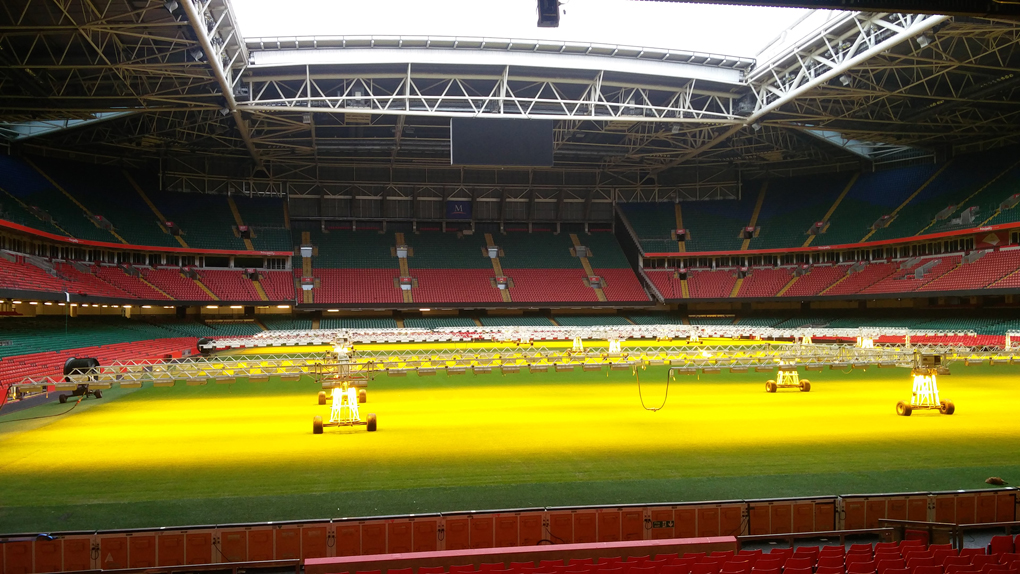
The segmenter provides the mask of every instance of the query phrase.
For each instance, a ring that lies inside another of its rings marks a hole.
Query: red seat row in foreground
[[[1020,574],[1020,554],[1012,537],[994,537],[987,554],[983,548],[954,549],[950,544],[925,546],[921,541],[910,540],[899,543],[853,544],[849,548],[842,546],[775,548],[766,553],[760,550],[720,551],[710,553],[660,554],[654,556],[574,559],[566,560],[544,560],[537,563],[521,562],[453,566],[388,569],[385,574],[466,574],[478,572],[489,574]],[[384,574],[377,570],[359,571],[354,574]],[[1009,539],[1009,547],[1003,539]]]

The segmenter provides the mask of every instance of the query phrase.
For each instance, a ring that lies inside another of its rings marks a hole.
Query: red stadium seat
[[[785,574],[813,574],[813,569],[809,567],[803,568],[796,568],[785,567],[782,572]]]
[[[784,573],[791,569],[797,570],[806,568],[813,569],[815,565],[815,561],[813,557],[798,556],[794,556],[786,560],[783,569]]]
[[[843,565],[827,566],[821,566],[821,565],[816,568],[815,574],[845,574],[845,569]]]
[[[844,565],[844,556],[841,554],[836,554],[823,552],[819,556],[817,562],[817,567],[820,568],[838,567],[842,568]]]
[[[872,561],[863,561],[859,562],[847,563],[847,574],[871,574],[877,571],[876,564]]]
[[[873,547],[869,544],[851,544],[849,548],[848,553],[866,553],[870,556],[873,552]]]
[[[941,546],[937,547],[933,545],[928,548],[932,551],[933,558],[935,559],[935,564],[939,565],[943,564],[945,559],[948,557],[958,556],[958,551],[952,547],[946,548]]]
[[[692,558],[697,559],[703,558],[707,556],[707,552],[687,552],[682,555],[681,558],[684,559]]]
[[[752,566],[750,562],[745,560],[737,560],[735,559],[725,562],[720,570],[720,574],[749,574],[751,570]]]
[[[915,554],[912,554],[905,557],[905,561],[907,568],[913,570],[919,567],[932,566],[936,566],[936,562],[934,556],[919,556]],[[937,567],[941,569],[941,563]]]
[[[475,566],[469,564],[467,565],[451,565],[448,570],[449,574],[468,574],[476,572]]]
[[[943,570],[941,566],[929,565],[925,565],[923,566],[918,566],[911,568],[909,565],[908,567],[912,572],[912,574],[943,574]]]
[[[714,551],[709,554],[709,557],[714,558],[718,558],[729,559],[735,556],[735,552],[731,550],[724,551]]]
[[[996,555],[1008,553],[1013,553],[1015,549],[1015,545],[1013,537],[1009,535],[996,535],[991,537],[989,544],[987,548],[987,554]]]
[[[1020,553],[1015,553],[1011,552],[999,555],[999,560],[1001,564],[1010,564],[1020,562]]]
[[[960,551],[960,556],[966,556],[970,557],[977,556],[982,556],[986,555],[985,549],[981,548],[961,548]]]
[[[722,566],[722,563],[713,561],[700,561],[691,566],[691,574],[718,574]]]
[[[754,564],[754,568],[771,569],[775,568],[777,569],[781,569],[786,559],[786,556],[772,556],[772,554],[763,554]]]
[[[820,552],[820,548],[816,546],[799,546],[794,549],[794,557],[799,557],[810,556],[813,560],[816,559]]]
[[[781,574],[781,569],[777,567],[768,568],[764,568],[757,566],[752,568],[751,574]]]
[[[876,562],[878,574],[885,574],[887,570],[897,570],[906,569],[906,565],[903,559],[898,557],[895,558],[878,560],[876,557]]]

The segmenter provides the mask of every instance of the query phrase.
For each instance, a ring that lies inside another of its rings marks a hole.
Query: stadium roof
[[[564,14],[558,27],[536,28],[536,7],[534,2],[523,0],[485,0],[466,3],[462,0],[376,0],[372,2],[337,2],[333,0],[290,0],[283,11],[275,0],[233,0],[240,27],[245,37],[404,36],[515,38],[575,43],[638,46],[754,58],[788,28],[813,11],[778,7],[743,7],[685,3],[637,2],[630,0],[580,0],[562,3]]]
[[[353,36],[333,17],[330,36],[254,36],[231,0],[130,0],[123,2],[8,0],[0,8],[0,138],[25,151],[95,157],[101,161],[138,162],[157,160],[176,188],[209,189],[232,184],[279,192],[401,196],[426,192],[449,196],[448,186],[475,194],[517,186],[527,191],[541,186],[578,196],[626,189],[634,198],[723,197],[737,194],[742,177],[823,169],[848,169],[958,150],[977,150],[1020,142],[1020,27],[1012,19],[883,12],[826,11],[810,13],[776,43],[774,28],[755,35],[763,52],[737,56],[685,46],[679,33],[674,46],[649,46],[607,36],[586,41],[569,29],[571,19],[585,16],[579,5],[566,4],[561,39],[543,40],[537,26],[521,32],[524,37],[472,36],[374,35],[375,27]],[[457,115],[555,118],[555,166],[541,169],[463,169],[449,166],[449,118]],[[613,3],[629,10],[683,8],[672,4]],[[399,19],[383,13],[370,20],[383,28]],[[284,23],[295,1],[272,15]],[[671,27],[654,21],[648,28],[670,31]]]

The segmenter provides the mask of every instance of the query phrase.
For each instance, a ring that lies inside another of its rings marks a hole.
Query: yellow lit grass
[[[513,484],[841,473],[1015,464],[1020,450],[1014,438],[1020,430],[1013,393],[1012,370],[957,368],[958,374],[940,379],[943,394],[957,403],[957,414],[947,417],[930,410],[908,418],[894,416],[894,404],[910,395],[909,373],[896,369],[845,374],[834,371],[811,373],[813,391],[764,393],[765,373],[684,377],[671,384],[665,409],[654,413],[641,409],[634,377],[628,372],[539,374],[381,378],[372,383],[362,413],[376,412],[380,431],[368,434],[363,427],[328,429],[321,437],[311,434],[311,417],[329,410],[316,404],[314,383],[240,383],[202,387],[147,388],[30,431],[0,435],[0,476],[16,499],[6,497],[0,507],[51,504],[57,499],[73,503],[235,496]],[[641,371],[646,405],[662,402],[665,369]]]

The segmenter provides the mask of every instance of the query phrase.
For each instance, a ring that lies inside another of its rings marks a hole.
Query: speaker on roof
[[[559,4],[558,0],[538,0],[538,27],[558,27],[560,15],[559,12]]]

